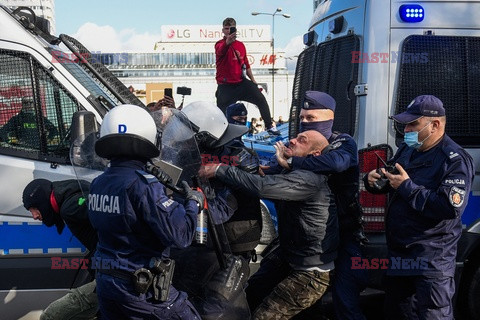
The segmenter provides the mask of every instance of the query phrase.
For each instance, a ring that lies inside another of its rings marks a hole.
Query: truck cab
[[[304,38],[305,49],[298,58],[293,87],[289,129],[289,137],[295,137],[299,129],[299,115],[305,91],[314,90],[328,92],[337,102],[333,130],[350,134],[358,143],[361,178],[371,170],[382,166],[375,153],[385,160],[391,157],[403,139],[403,127],[389,120],[389,116],[405,111],[410,102],[417,96],[425,94],[435,95],[443,101],[447,115],[446,134],[468,151],[475,161],[475,177],[468,205],[462,217],[463,233],[458,248],[456,281],[457,289],[455,297],[457,317],[476,319],[480,317],[480,308],[475,298],[480,292],[480,179],[479,175],[480,159],[480,93],[479,87],[480,71],[480,23],[474,14],[480,10],[480,1],[415,1],[409,2],[394,0],[325,0],[320,2],[312,18]],[[384,214],[388,203],[386,196],[368,194],[360,180],[360,200],[364,213],[365,230],[370,241],[366,248],[366,258],[386,258]],[[384,270],[374,268],[370,270],[370,287],[382,289],[381,281]]]

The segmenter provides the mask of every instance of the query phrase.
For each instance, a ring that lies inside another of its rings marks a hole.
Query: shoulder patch
[[[153,175],[142,170],[136,170],[137,175],[139,175],[142,179],[142,180],[148,184],[154,183],[159,181],[158,180],[154,175]]]
[[[459,156],[460,155],[456,152],[450,151],[449,154],[449,158],[452,159]]]
[[[330,150],[336,149],[340,147],[342,144],[343,143],[339,140],[338,140],[334,142],[330,145]]]
[[[345,137],[340,137],[338,138],[333,141],[332,142],[332,143],[341,142],[347,141],[347,138]]]
[[[451,187],[448,198],[451,205],[456,208],[461,207],[464,201],[466,192],[464,190],[454,186],[452,187]]]

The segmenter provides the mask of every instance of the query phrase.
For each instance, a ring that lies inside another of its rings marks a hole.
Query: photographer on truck
[[[266,128],[269,133],[273,135],[279,135],[280,133],[273,124],[268,104],[265,98],[259,89],[252,73],[249,62],[247,58],[247,52],[244,44],[236,39],[237,35],[236,22],[234,18],[226,18],[223,22],[223,30],[224,38],[216,42],[215,46],[216,64],[216,80],[218,85],[216,93],[217,105],[225,115],[227,106],[240,100],[249,102],[255,104],[259,109],[261,115],[265,122]]]
[[[423,95],[415,98],[404,112],[392,117],[394,121],[404,125],[404,141],[393,158],[386,163],[394,166],[399,172],[389,172],[384,169],[373,170],[364,177],[364,183],[367,190],[373,193],[390,193],[390,201],[385,219],[387,243],[390,263],[386,278],[385,314],[387,319],[453,319],[452,298],[455,292],[454,278],[456,262],[457,244],[462,232],[461,216],[467,204],[474,174],[473,161],[468,153],[445,134],[446,116],[442,101],[431,95]],[[378,184],[382,179],[385,183]]]

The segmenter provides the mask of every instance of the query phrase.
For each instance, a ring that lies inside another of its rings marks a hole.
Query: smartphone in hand
[[[230,34],[232,34],[236,32],[237,32],[237,31],[236,27],[230,27]]]
[[[165,88],[164,91],[164,96],[167,96],[173,98],[172,92],[172,88]]]

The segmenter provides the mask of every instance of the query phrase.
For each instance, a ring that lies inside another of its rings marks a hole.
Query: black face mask
[[[233,120],[228,122],[236,125],[241,125],[246,126],[246,121],[243,121]]]
[[[300,132],[302,132],[310,130],[314,130],[320,132],[328,141],[332,135],[332,133],[333,119],[324,121],[308,122],[301,122],[300,125]]]

